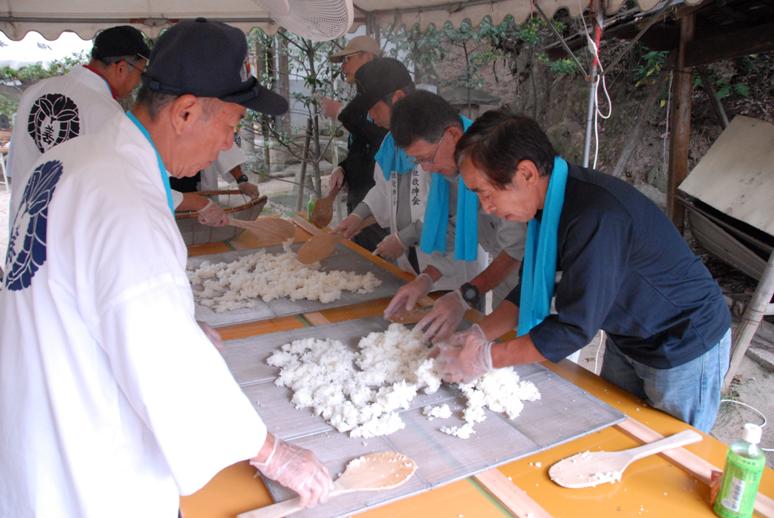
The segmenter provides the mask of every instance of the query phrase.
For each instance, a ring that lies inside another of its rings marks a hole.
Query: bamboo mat
[[[399,287],[405,282],[386,270],[376,267],[369,260],[344,246],[338,245],[331,256],[321,262],[324,271],[341,270],[363,274],[370,272],[383,282],[371,293],[360,294],[344,291],[339,299],[328,303],[306,300],[293,301],[287,298],[275,299],[266,303],[259,299],[253,307],[218,313],[196,302],[196,318],[214,327],[300,314],[341,307],[393,296]],[[206,261],[211,263],[222,262],[232,262],[244,256],[256,253],[259,250],[239,250],[210,255],[193,257],[188,259],[188,269],[196,268]],[[282,249],[281,245],[262,249],[271,253],[280,253]],[[292,248],[296,251],[301,244],[293,244]]]
[[[386,437],[357,440],[332,429],[325,421],[308,410],[296,410],[290,402],[291,392],[272,383],[278,370],[265,364],[265,359],[281,345],[300,338],[321,337],[341,340],[354,348],[361,337],[371,332],[384,330],[389,324],[381,318],[373,317],[334,324],[311,327],[226,342],[223,355],[233,374],[272,432],[303,447],[313,450],[334,476],[342,472],[347,462],[360,455],[383,450],[396,450],[413,458],[419,465],[418,471],[408,484],[389,491],[351,494],[333,499],[327,503],[295,516],[312,518],[344,516],[429,490],[549,448],[612,425],[625,419],[621,413],[541,365],[525,365],[516,369],[521,379],[532,381],[541,392],[542,400],[526,403],[523,413],[513,421],[487,410],[487,419],[475,426],[476,434],[466,441],[440,432],[439,427],[464,424],[459,415],[465,400],[455,387],[445,385],[435,395],[419,395],[408,409],[400,414],[407,428]],[[429,420],[421,414],[422,406],[448,403],[455,414],[452,418]],[[275,501],[285,500],[295,494],[268,480],[267,485]]]

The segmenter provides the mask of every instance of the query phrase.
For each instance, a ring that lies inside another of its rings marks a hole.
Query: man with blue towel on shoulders
[[[459,333],[437,349],[437,367],[446,381],[468,382],[494,368],[547,360],[556,362],[588,344],[599,328],[608,335],[601,376],[658,408],[708,433],[717,417],[722,381],[728,367],[730,348],[730,315],[719,287],[699,258],[693,254],[675,227],[655,204],[626,182],[602,173],[571,165],[557,155],[543,130],[530,118],[502,111],[490,111],[479,117],[457,145],[456,154],[465,186],[477,194],[484,210],[506,220],[529,222],[520,284],[498,308],[470,331]],[[497,343],[491,341],[511,330],[518,321],[517,338]],[[555,311],[551,310],[551,299],[555,296]],[[563,273],[556,283],[557,272]]]
[[[372,215],[380,225],[390,230],[389,235],[380,242],[373,252],[387,259],[394,259],[402,270],[415,275],[427,289],[423,294],[429,292],[431,288],[442,290],[454,289],[477,273],[471,265],[444,256],[427,254],[418,247],[431,179],[413,159],[397,146],[391,133],[387,133],[375,157],[374,184],[362,200],[334,231],[348,238],[356,236],[368,218]],[[415,86],[407,69],[400,61],[392,58],[377,58],[361,66],[356,73],[355,78],[358,94],[353,102],[368,109],[369,116],[377,126],[389,129],[392,111],[395,104],[414,91]],[[453,240],[453,226],[450,235]]]
[[[416,91],[398,102],[393,109],[390,128],[397,145],[420,165],[423,171],[432,171],[429,192],[420,241],[420,251],[435,256],[445,256],[459,262],[474,263],[479,259],[479,245],[494,260],[483,271],[436,301],[431,312],[417,324],[423,331],[426,339],[436,341],[445,339],[456,330],[468,308],[480,309],[481,297],[491,289],[494,295],[493,306],[497,306],[515,286],[518,278],[517,271],[523,255],[526,226],[522,223],[506,221],[481,211],[476,194],[466,188],[461,178],[454,155],[455,146],[473,122],[463,117],[441,96],[425,91]],[[389,319],[406,310],[411,310],[419,297],[426,294],[427,285],[421,277],[401,287],[385,311],[385,317]],[[455,222],[453,246],[447,246],[449,221]]]

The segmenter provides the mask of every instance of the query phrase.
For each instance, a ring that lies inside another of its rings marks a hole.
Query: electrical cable
[[[598,42],[601,41],[602,25],[602,21],[598,18],[598,25],[595,32],[595,38],[592,38],[588,30],[584,16],[581,17],[589,51],[593,55],[592,70],[595,63],[600,70],[593,81],[594,113],[594,144],[595,148],[592,169],[596,169],[598,159],[599,145],[599,118],[606,120],[612,116],[613,110],[612,102],[606,86],[605,71],[599,56],[599,46]],[[608,107],[607,114],[602,113],[599,107],[599,85],[601,83]],[[583,10],[579,0],[579,5],[582,14]]]
[[[731,403],[739,405],[747,408],[756,414],[761,418],[762,422],[759,426],[762,428],[764,428],[768,422],[766,417],[761,411],[749,404],[736,400],[724,398],[720,400],[720,404],[725,403]],[[760,447],[761,450],[765,452],[770,452],[774,451],[774,448],[766,448]]]

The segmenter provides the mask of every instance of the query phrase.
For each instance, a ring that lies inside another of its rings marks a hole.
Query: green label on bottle
[[[763,468],[765,464],[765,457],[749,458],[730,452],[728,456],[720,490],[715,503],[714,510],[717,515],[726,518],[738,518],[751,516],[753,511],[755,499]]]

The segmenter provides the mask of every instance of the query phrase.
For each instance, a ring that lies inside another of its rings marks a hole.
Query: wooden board
[[[774,124],[743,116],[736,116],[678,188],[683,191],[734,218],[749,224],[769,234],[774,236],[774,205],[771,201],[774,190]]]

